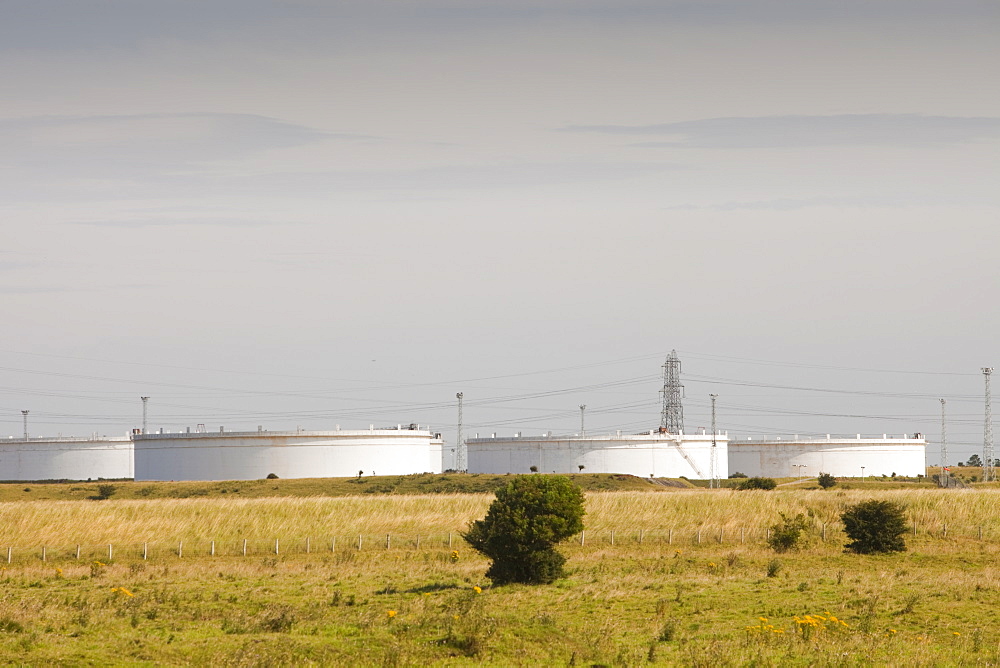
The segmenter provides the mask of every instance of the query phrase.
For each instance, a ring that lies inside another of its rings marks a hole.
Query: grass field
[[[9,502],[0,504],[0,543],[28,546],[153,540],[232,543],[247,535],[262,545],[248,557],[159,550],[145,562],[136,551],[116,550],[113,560],[55,552],[43,563],[34,549],[0,570],[0,661],[17,664],[424,665],[778,665],[988,665],[1000,662],[1000,644],[993,631],[1000,620],[1000,522],[995,513],[1000,490],[834,490],[610,492],[587,493],[586,540],[565,543],[570,576],[552,586],[491,588],[483,575],[488,564],[455,540],[456,555],[441,541],[412,542],[406,536],[456,533],[485,512],[490,494],[423,496],[376,495],[336,498],[205,498],[141,500]],[[845,554],[836,515],[847,505],[874,496],[901,501],[919,529],[905,554],[873,557]],[[776,556],[757,533],[739,539],[740,529],[769,526],[781,513],[807,513],[815,523],[806,548]],[[300,545],[310,534],[315,542],[311,553],[267,550],[274,537]],[[347,538],[356,534],[401,536],[391,547],[366,541],[360,552]],[[334,552],[319,537],[338,534],[345,537]],[[821,524],[828,523],[827,541],[821,541]]]

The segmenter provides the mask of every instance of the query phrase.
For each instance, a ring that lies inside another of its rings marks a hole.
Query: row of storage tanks
[[[128,479],[155,481],[261,479],[273,474],[281,478],[308,478],[439,473],[444,469],[442,436],[418,425],[400,425],[395,428],[366,430],[217,432],[135,433],[120,437],[6,439],[0,446],[0,481]],[[822,472],[844,477],[925,474],[926,441],[919,433],[912,436],[846,437],[729,440],[728,434],[671,434],[660,429],[638,434],[487,437],[466,440],[469,473],[615,473],[649,477],[726,478],[732,473],[770,477],[815,476]]]

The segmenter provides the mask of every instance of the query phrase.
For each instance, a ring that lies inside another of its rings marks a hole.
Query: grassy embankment
[[[63,500],[93,500],[100,495],[100,485],[111,485],[114,489],[113,499],[229,498],[298,497],[333,497],[369,494],[426,494],[491,493],[509,480],[510,475],[472,474],[416,474],[399,476],[370,476],[343,478],[290,479],[264,479],[241,481],[201,482],[143,482],[121,481],[73,482],[0,482],[0,501]],[[662,490],[661,485],[634,476],[614,474],[573,474],[570,478],[583,489],[589,491]],[[668,482],[680,486],[694,486],[683,480]]]
[[[490,588],[482,576],[487,563],[459,545],[457,561],[442,543],[348,546],[291,555],[218,556],[158,553],[150,561],[119,552],[109,565],[63,557],[45,564],[34,556],[0,570],[0,660],[29,663],[211,663],[234,665],[293,663],[388,665],[447,663],[634,665],[651,661],[666,665],[957,665],[1000,662],[1000,647],[992,631],[1000,620],[1000,517],[994,512],[1000,491],[874,491],[827,491],[624,493],[588,493],[587,541],[566,543],[570,576],[552,586]],[[165,534],[177,539],[233,541],[245,535],[398,534],[456,532],[486,510],[489,494],[428,497],[372,496],[325,499],[179,499],[159,501],[114,500],[99,502],[10,503],[0,506],[0,539],[24,545],[73,536],[80,542],[137,541]],[[907,553],[876,558],[842,553],[843,535],[832,525],[843,506],[874,495],[903,502],[920,529]],[[825,544],[815,531],[803,551],[777,556],[757,537],[740,544],[738,529],[771,524],[780,513],[810,513],[817,524],[830,524]],[[984,540],[969,532],[940,537],[939,526],[976,528],[982,519]],[[704,530],[702,544],[694,542],[698,526]],[[663,531],[675,530],[671,545]],[[612,547],[609,530],[618,531]]]

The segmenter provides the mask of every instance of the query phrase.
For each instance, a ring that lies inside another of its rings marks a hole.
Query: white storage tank
[[[711,477],[713,441],[711,434],[671,434],[656,429],[640,434],[620,434],[592,436],[527,436],[472,438],[466,441],[469,473],[528,473],[534,465],[542,473],[580,473],[600,473],[628,474],[643,477],[686,477],[692,479],[707,479]],[[715,437],[715,454],[718,478],[727,478],[727,434],[720,434]]]
[[[356,477],[361,470],[366,475],[400,475],[441,471],[442,442],[439,435],[410,424],[392,429],[314,431],[194,432],[134,434],[135,454],[135,479],[153,481],[184,480],[238,480],[261,479],[273,473],[280,478]]]
[[[0,481],[92,480],[105,479],[133,479],[133,445],[129,437],[102,437],[94,436],[90,438],[72,437],[42,437],[7,439],[0,441]]]
[[[926,474],[925,456],[926,440],[920,434],[895,436],[885,434],[874,437],[863,437],[859,434],[854,437],[844,437],[772,439],[735,439],[729,443],[729,470],[752,476],[779,477],[815,477],[824,472],[838,477],[887,476],[894,474],[911,477]]]

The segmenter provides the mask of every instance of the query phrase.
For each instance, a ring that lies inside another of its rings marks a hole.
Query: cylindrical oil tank
[[[70,437],[11,439],[0,440],[0,481],[10,481],[126,479],[133,478],[133,446],[129,436],[80,438]]]
[[[425,430],[401,428],[340,431],[276,431],[193,433],[158,433],[134,435],[136,480],[244,480],[265,478],[272,473],[280,478],[341,477],[363,475],[400,475],[441,471],[441,441],[437,435]]]
[[[785,477],[815,477],[824,472],[839,477],[851,477],[892,475],[913,476],[926,474],[925,461],[926,440],[922,437],[895,437],[883,435],[879,437],[860,437],[850,438],[832,437],[812,439],[793,438],[789,439],[747,440],[734,439],[729,444],[729,470],[752,476]]]
[[[466,440],[470,473],[527,473],[534,467],[542,473],[609,473],[628,474],[643,477],[685,477],[695,479],[711,478],[713,453],[716,461],[716,475],[721,478],[727,477],[727,435],[717,435],[714,440],[710,434],[671,434],[652,431],[641,434],[586,436],[526,436],[475,438]]]

